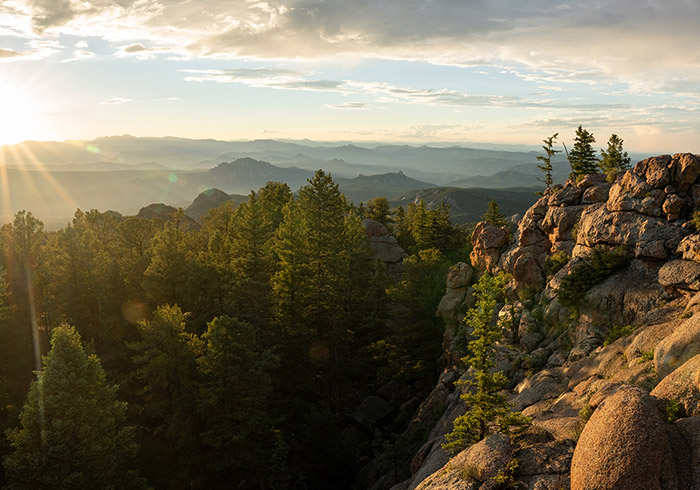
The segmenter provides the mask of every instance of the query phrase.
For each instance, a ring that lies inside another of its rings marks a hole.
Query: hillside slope
[[[470,264],[458,264],[448,278],[447,291],[438,312],[445,320],[445,371],[435,388],[414,415],[414,430],[431,419],[425,444],[415,454],[401,482],[361,480],[368,475],[381,474],[390,459],[382,454],[362,472],[356,488],[404,490],[494,489],[496,475],[510,475],[511,485],[532,489],[692,489],[700,483],[700,389],[697,381],[700,371],[700,236],[690,218],[700,202],[700,158],[688,153],[644,159],[610,185],[599,174],[549,191],[528,210],[514,232],[481,222],[474,231]],[[452,457],[441,448],[455,418],[465,411],[456,380],[468,376],[457,362],[464,354],[462,342],[456,337],[465,309],[474,303],[468,286],[484,271],[509,273],[512,279],[506,290],[509,301],[499,310],[505,333],[498,346],[497,367],[509,377],[507,396],[514,407],[533,420],[526,435],[514,439],[495,433]],[[515,459],[518,469],[508,472],[506,465]],[[426,420],[425,413],[439,413]]]

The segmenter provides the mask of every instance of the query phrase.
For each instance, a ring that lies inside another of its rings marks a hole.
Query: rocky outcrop
[[[679,403],[683,416],[700,416],[700,355],[696,355],[684,363],[668,375],[652,390],[651,394],[660,400],[664,400],[668,403]]]
[[[700,206],[700,159],[690,153],[647,158],[609,183],[603,175],[593,175],[547,190],[511,231],[480,222],[472,238],[472,284],[482,271],[511,273],[512,279],[506,290],[511,301],[499,311],[504,336],[497,346],[497,370],[503,370],[509,379],[507,398],[533,422],[526,435],[509,442],[508,461],[517,460],[520,470],[514,475],[522,489],[700,489],[700,421],[700,234],[691,221],[692,212]],[[393,489],[484,489],[496,487],[492,479],[484,479],[485,470],[470,459],[498,439],[491,436],[437,468],[448,457],[438,445],[460,407],[459,388],[453,386],[440,426],[413,461],[411,478]],[[576,307],[565,307],[557,298],[565,279],[595,250],[623,250],[630,264],[581,286]],[[447,325],[458,325],[471,298],[466,263],[454,269],[439,311]],[[492,460],[505,461],[505,450]],[[453,363],[457,355],[443,357]],[[446,350],[456,346],[447,341]],[[673,417],[685,417],[669,424]]]
[[[700,354],[700,314],[696,314],[688,319],[680,323],[672,333],[661,341],[656,347],[654,353],[654,357],[655,369],[659,379],[662,379],[686,362],[698,354]]]
[[[453,366],[458,364],[462,355],[458,350],[456,343],[460,324],[463,320],[465,311],[474,304],[473,288],[470,287],[474,274],[472,267],[466,263],[460,262],[451,267],[447,277],[446,292],[438,306],[436,314],[445,321],[445,331],[443,335],[443,365]]]
[[[645,391],[636,387],[626,386],[618,389],[602,402],[586,425],[576,446],[571,466],[571,490],[634,490],[689,489],[689,467],[676,464],[666,428],[654,401]]]
[[[471,265],[479,271],[486,271],[491,273],[496,270],[501,255],[509,240],[509,230],[507,226],[502,227],[498,227],[485,222],[479,222],[472,235],[472,241],[473,249],[470,255]]]
[[[507,465],[511,458],[512,449],[510,439],[504,435],[493,435],[469,447],[450,460],[449,466],[434,473],[425,479],[414,489],[419,490],[485,490],[489,488],[496,488],[493,484],[493,479],[501,469]]]
[[[389,233],[385,225],[377,221],[366,218],[362,220],[362,224],[369,239],[370,247],[373,251],[376,257],[383,262],[386,266],[388,274],[395,277],[401,274],[401,264],[408,255],[405,252],[399,245],[395,237]]]

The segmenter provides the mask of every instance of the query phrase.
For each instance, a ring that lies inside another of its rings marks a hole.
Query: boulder
[[[659,270],[658,277],[658,281],[662,286],[685,290],[700,291],[700,263],[686,260],[673,260],[664,264]]]
[[[700,417],[695,416],[681,419],[677,421],[674,425],[681,435],[690,449],[691,484],[692,490],[700,488]]]
[[[634,173],[644,178],[649,185],[658,188],[663,188],[671,182],[671,178],[673,174],[671,166],[672,160],[670,155],[660,155],[662,156],[651,157],[637,163],[634,168]]]
[[[692,317],[680,323],[672,333],[661,341],[656,347],[654,351],[654,360],[656,372],[659,378],[662,379],[689,360],[700,353],[700,314],[694,314]]]
[[[580,203],[583,191],[568,181],[566,186],[556,191],[548,198],[548,206],[568,206],[581,204]]]
[[[401,271],[400,263],[408,256],[405,252],[399,245],[395,237],[390,234],[385,225],[377,221],[366,218],[361,221],[369,241],[370,247],[377,258],[386,264],[388,272],[395,276],[400,275]]]
[[[688,489],[681,484],[685,478],[679,477],[679,472],[687,471],[687,468],[677,468],[665,426],[653,399],[640,388],[629,386],[619,389],[603,401],[593,414],[582,432],[573,455],[571,470],[571,490],[655,490]]]
[[[549,235],[550,242],[569,240],[572,239],[571,230],[578,221],[586,206],[567,206],[563,207],[549,207],[541,225],[542,229]]]
[[[536,260],[531,253],[527,253],[520,256],[516,261],[513,267],[512,273],[513,277],[513,289],[516,293],[524,290],[527,288],[533,288],[537,290],[541,289],[544,285],[544,276],[541,269]]]
[[[679,218],[683,211],[685,206],[685,200],[676,194],[669,194],[662,206],[663,211],[666,215],[669,221],[675,220]]]
[[[609,198],[610,191],[612,186],[611,184],[602,184],[593,186],[585,190],[582,199],[582,203],[585,204],[607,202]]]
[[[478,488],[481,483],[491,479],[510,461],[512,449],[509,437],[501,434],[497,434],[488,437],[464,450],[458,454],[444,467],[423,480],[416,488],[416,490],[465,490],[473,488]]]
[[[669,374],[655,387],[651,394],[660,400],[668,402],[676,401],[681,405],[686,415],[692,416],[696,416],[700,415],[700,355],[696,355]]]
[[[700,159],[695,155],[688,153],[681,153],[673,156],[673,160],[675,164],[675,172],[674,179],[676,184],[681,191],[687,191],[695,182],[700,174]]]
[[[686,260],[694,261],[700,263],[700,234],[696,233],[682,239],[677,248],[676,253]]]
[[[607,209],[612,212],[623,211],[635,211],[639,213],[651,216],[661,216],[661,206],[665,197],[663,190],[655,189],[646,182],[643,177],[633,172],[627,171],[611,188],[609,192],[609,197],[607,201]]]
[[[493,272],[497,266],[501,255],[509,239],[509,231],[507,227],[498,227],[482,221],[477,224],[472,235],[472,239],[473,249],[470,255],[471,265],[478,270],[482,271]]]

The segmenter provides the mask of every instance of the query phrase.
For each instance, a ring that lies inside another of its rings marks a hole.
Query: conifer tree
[[[543,140],[544,144],[542,148],[546,154],[535,157],[542,162],[542,165],[538,165],[538,168],[544,172],[545,176],[543,181],[548,189],[552,186],[553,182],[552,173],[553,168],[552,165],[552,158],[561,151],[554,149],[553,145],[558,136],[558,132]]]
[[[274,448],[280,444],[279,432],[274,428],[275,420],[269,415],[269,407],[272,394],[271,370],[279,363],[277,357],[261,347],[259,336],[251,324],[228,317],[219,317],[208,323],[208,330],[201,336],[206,343],[204,355],[198,359],[199,368],[203,377],[203,384],[199,394],[199,411],[203,420],[202,439],[207,455],[206,459],[210,476],[206,484],[206,488],[238,487],[235,483],[243,481],[256,482],[256,487],[263,488],[270,478],[274,466],[284,462],[274,460]]]
[[[169,462],[173,464],[173,470],[166,475],[167,481],[161,483],[171,488],[188,488],[187,483],[192,476],[192,468],[200,461],[188,452],[196,448],[199,434],[198,423],[194,416],[199,382],[197,367],[197,357],[202,353],[203,343],[197,336],[186,332],[185,328],[187,315],[177,306],[162,305],[155,311],[150,319],[139,323],[137,326],[141,339],[128,345],[133,351],[139,390],[136,403],[144,426],[148,428],[149,443],[153,450],[151,466],[158,467]]]
[[[368,201],[365,217],[372,219],[381,223],[388,227],[392,224],[392,219],[390,215],[390,208],[388,200],[384,197],[377,197]]]
[[[628,169],[631,163],[631,160],[628,154],[623,148],[623,140],[615,134],[613,134],[609,137],[607,150],[601,150],[601,155],[602,157],[599,165],[602,171],[607,174]]]
[[[486,211],[482,218],[482,220],[499,227],[507,225],[507,221],[505,220],[505,216],[502,212],[501,214],[498,204],[495,200],[491,200],[488,204],[488,206]]]
[[[117,386],[109,385],[97,355],[87,355],[83,348],[80,336],[72,326],[60,326],[53,331],[51,351],[43,359],[44,366],[33,383],[20,417],[22,427],[10,434],[9,438],[16,451],[5,459],[8,490],[103,489],[147,489],[147,484],[129,466],[137,449],[131,428],[124,426],[127,405],[116,399]]]
[[[597,159],[595,154],[595,150],[592,145],[596,140],[592,133],[584,129],[580,124],[576,131],[576,136],[573,148],[569,153],[568,157],[575,176],[598,173]]]
[[[467,413],[455,419],[453,431],[445,436],[449,442],[442,447],[455,453],[484,438],[488,433],[492,424],[497,423],[500,431],[508,433],[523,431],[530,422],[518,412],[514,413],[505,396],[499,393],[508,381],[502,371],[493,373],[495,351],[494,344],[499,341],[502,335],[502,326],[493,320],[498,303],[503,296],[505,285],[508,281],[507,276],[502,273],[496,276],[485,273],[475,286],[477,300],[475,306],[468,311],[464,321],[472,331],[471,336],[473,340],[469,344],[469,355],[461,360],[473,369],[473,374],[463,383],[473,389],[467,390],[461,397],[466,405]]]
[[[341,360],[348,352],[352,342],[353,312],[358,306],[354,301],[363,300],[364,295],[354,293],[356,289],[365,290],[372,273],[371,253],[365,233],[358,217],[352,213],[331,177],[319,170],[308,184],[300,189],[298,199],[285,206],[285,218],[278,230],[275,249],[280,261],[279,269],[274,277],[273,286],[277,298],[276,321],[283,330],[287,344],[296,354],[292,355],[299,369],[319,369],[325,374],[321,376],[331,397],[337,399],[339,395],[339,384],[346,367]]]

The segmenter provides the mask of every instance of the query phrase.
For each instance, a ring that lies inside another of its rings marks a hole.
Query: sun
[[[12,144],[31,139],[41,139],[46,132],[46,120],[43,110],[42,103],[37,92],[21,85],[0,79],[0,145]]]

